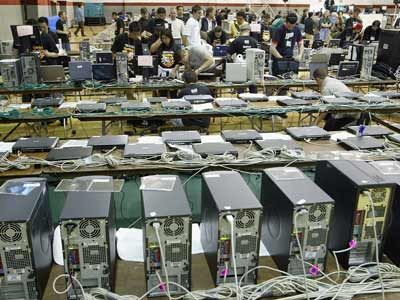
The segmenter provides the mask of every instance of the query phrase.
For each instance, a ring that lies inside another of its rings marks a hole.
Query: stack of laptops
[[[43,83],[57,83],[64,82],[65,80],[65,74],[64,69],[62,65],[50,65],[46,66],[40,66],[40,73]]]
[[[291,94],[294,98],[306,100],[319,100],[321,96],[319,93],[312,91],[307,91],[305,92],[291,92]]]
[[[356,99],[360,99],[358,98],[362,97],[362,94],[354,92],[337,92],[333,94],[337,97],[340,97],[347,98],[355,100]]]
[[[190,102],[183,100],[171,100],[173,101],[169,101],[163,102],[161,104],[162,108],[168,110],[188,110],[192,108],[192,106]]]
[[[123,103],[128,102],[127,97],[114,97],[110,98],[101,99],[97,102],[101,103],[105,103],[107,105],[121,105]]]
[[[277,100],[277,104],[281,106],[297,106],[309,105],[313,104],[309,101],[303,100],[303,99],[285,98],[286,99],[281,99]]]
[[[369,136],[363,136],[359,137],[358,136],[354,137],[350,137],[343,139],[338,139],[339,144],[345,148],[345,149],[354,150],[367,150],[382,149],[384,146],[384,142],[373,137]]]
[[[162,138],[164,143],[185,144],[200,143],[201,141],[201,137],[198,131],[165,131],[161,133]]]
[[[294,127],[286,128],[286,132],[296,140],[303,140],[307,139],[314,140],[319,140],[317,139],[325,140],[330,138],[330,134],[328,132],[321,128],[316,126],[312,126],[308,127]]]
[[[196,104],[211,103],[215,100],[214,99],[211,95],[185,95],[183,98],[184,100],[189,102],[192,104]]]
[[[32,100],[31,107],[43,108],[48,107],[59,107],[64,101],[65,100],[61,97],[47,97],[43,98],[36,98]]]
[[[51,149],[49,153],[48,152],[47,160],[49,161],[70,160],[82,159],[91,156],[93,147],[87,146],[89,147],[75,147],[55,148]]]
[[[193,144],[193,150],[204,158],[210,155],[220,155],[229,154],[238,157],[238,152],[230,142],[214,142],[212,143],[199,143]]]
[[[150,111],[151,109],[151,104],[148,102],[125,102],[121,104],[121,111]]]
[[[125,147],[128,142],[128,136],[126,135],[112,135],[108,136],[95,136],[91,137],[88,141],[88,146],[92,146],[94,148],[92,149],[104,150],[111,149],[115,147],[121,149]]]
[[[363,136],[367,136],[382,137],[392,134],[393,132],[387,128],[382,126],[376,125],[372,125],[368,126],[365,126],[364,130],[362,133]],[[358,134],[360,126],[350,126],[346,129],[350,132],[354,134]]]
[[[166,97],[149,97],[144,99],[144,102],[147,102],[151,104],[156,104],[160,103],[165,102],[168,100]]]
[[[78,103],[76,107],[76,110],[81,113],[99,113],[106,112],[106,104],[104,103]]]
[[[129,144],[125,146],[124,153],[124,157],[127,158],[149,159],[155,159],[159,158],[166,152],[166,148],[165,144],[161,144],[153,143],[152,144],[146,143],[137,143],[133,144]]]
[[[303,150],[303,148],[293,140],[279,139],[269,139],[267,140],[259,140],[255,141],[256,144],[259,150],[271,150],[278,154],[284,149],[291,150],[299,150],[299,151]]]
[[[320,101],[326,104],[337,105],[346,105],[353,104],[357,103],[357,102],[348,98],[340,97],[322,97]]]
[[[34,137],[32,138],[22,138],[18,139],[16,143],[13,145],[12,150],[14,153],[17,152],[47,152],[54,148],[57,144],[59,139],[58,137]]]
[[[227,99],[223,98],[225,99],[216,99],[215,101],[216,105],[220,107],[221,108],[242,108],[247,107],[247,103],[242,100],[233,98],[231,99]]]
[[[221,135],[226,142],[237,143],[249,143],[250,141],[261,140],[262,136],[255,130],[250,130],[252,129],[248,130],[222,130]]]

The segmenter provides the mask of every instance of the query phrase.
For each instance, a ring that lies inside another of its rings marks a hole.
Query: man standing
[[[167,21],[166,20],[166,9],[163,7],[158,7],[156,13],[156,17],[149,20],[147,27],[144,32],[147,38],[151,37],[155,32],[157,27],[165,27],[162,29],[167,29],[168,25]]]
[[[116,28],[115,33],[116,38],[118,35],[123,33],[124,31],[124,26],[125,26],[123,21],[120,17],[116,12],[113,12],[112,15],[112,19],[114,20]]]
[[[309,16],[305,19],[304,24],[305,38],[309,40],[310,40],[311,45],[314,38],[314,28],[315,26],[313,18],[313,12],[309,12],[308,15]]]
[[[186,46],[201,46],[200,24],[200,20],[202,13],[202,8],[198,5],[196,5],[192,7],[192,16],[190,17],[186,23],[183,34],[183,44]]]
[[[59,19],[56,23],[56,32],[58,36],[61,40],[63,49],[68,52],[71,51],[70,43],[69,38],[71,34],[68,30],[67,22],[67,18],[65,12],[61,11],[58,13]]]
[[[202,72],[208,71],[212,69],[215,65],[215,61],[213,57],[209,51],[201,45],[197,46],[193,46],[186,50],[183,50],[181,54],[181,62],[185,67],[185,71],[194,71],[198,76]]]
[[[176,8],[177,14],[177,19],[179,19],[183,21],[184,22],[185,22],[184,15],[184,7],[180,5],[179,4]]]
[[[178,40],[181,42],[185,26],[183,21],[182,20],[177,18],[177,11],[173,6],[170,10],[170,18],[171,19],[167,20],[170,25],[171,23],[171,30],[174,40]]]
[[[141,16],[139,20],[138,21],[139,24],[142,32],[147,28],[148,21],[149,15],[147,8],[144,7],[140,9],[140,14]]]
[[[364,32],[362,40],[369,42],[379,41],[380,33],[381,33],[380,22],[379,20],[375,20],[372,24],[365,29]]]
[[[49,65],[53,65],[57,64],[57,60],[59,51],[57,47],[56,41],[58,40],[57,35],[54,33],[49,31],[48,24],[48,19],[45,17],[41,17],[38,19],[39,29],[41,34],[40,35],[41,42],[43,49],[41,53],[41,58],[45,60],[45,63]]]
[[[84,13],[83,3],[79,3],[76,12],[77,12],[76,19],[78,26],[74,34],[75,34],[76,37],[80,29],[81,30],[81,34],[83,38],[85,36],[84,31],[84,24],[85,20]]]
[[[248,24],[248,22],[246,22],[246,16],[244,11],[238,11],[236,15],[236,22],[233,23],[231,27],[231,36],[232,38],[236,38],[239,34],[239,30],[240,26],[245,25],[243,24]]]
[[[215,11],[213,7],[208,7],[206,11],[206,15],[201,20],[201,37],[205,40],[207,40],[207,37],[208,33],[215,29],[216,25],[215,16]]]

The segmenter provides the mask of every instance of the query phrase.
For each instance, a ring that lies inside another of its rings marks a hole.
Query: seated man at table
[[[319,68],[314,71],[313,75],[320,89],[322,95],[327,96],[331,96],[336,93],[347,92],[352,92],[344,83],[337,79],[329,77],[325,68]],[[317,118],[316,122],[317,126],[321,121],[325,121],[324,129],[328,131],[335,131],[340,130],[344,127],[359,120],[361,114],[357,113],[338,113],[334,114],[330,113],[321,113]]]
[[[40,31],[40,36],[41,42],[43,49],[41,52],[41,57],[47,65],[54,65],[58,63],[59,49],[58,51],[57,45],[58,39],[57,35],[49,30],[48,21],[47,17],[41,17],[38,19],[38,23]]]
[[[201,46],[192,46],[186,49],[181,52],[181,62],[185,67],[185,71],[194,71],[198,76],[202,72],[212,72],[215,65],[215,61],[212,55],[205,47],[200,45]]]

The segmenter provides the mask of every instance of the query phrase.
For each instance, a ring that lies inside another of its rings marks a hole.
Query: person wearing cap
[[[251,28],[249,24],[245,23],[239,27],[240,35],[235,39],[233,41],[230,45],[227,52],[228,52],[229,56],[241,54],[241,55],[245,55],[245,53],[246,49],[255,48],[257,48],[257,42],[254,38],[250,36]]]
[[[379,41],[381,30],[380,26],[381,24],[379,20],[375,20],[372,24],[373,25],[368,26],[364,31],[362,40],[365,41],[370,42]]]
[[[281,26],[274,31],[271,44],[270,51],[272,58],[272,74],[275,75],[277,74],[278,66],[277,61],[280,59],[289,59],[293,58],[297,61],[300,61],[304,51],[304,47],[302,35],[300,30],[296,24],[297,22],[297,16],[293,13],[289,13],[286,18],[286,22]],[[294,58],[294,49],[296,42],[298,45],[298,55]]]

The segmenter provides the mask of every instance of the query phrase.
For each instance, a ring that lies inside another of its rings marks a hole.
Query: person
[[[182,5],[178,5],[176,8],[177,14],[177,19],[179,19],[183,21],[184,22],[185,22],[184,15],[184,7]]]
[[[69,38],[71,34],[68,30],[67,22],[67,18],[65,12],[61,11],[58,13],[59,19],[56,23],[56,31],[57,35],[61,40],[63,49],[67,51],[67,52],[71,51],[70,43]]]
[[[278,60],[284,58],[289,59],[293,58],[297,61],[300,61],[304,51],[304,47],[302,35],[299,29],[296,24],[297,22],[297,16],[293,13],[289,13],[286,18],[286,22],[280,27],[275,30],[273,34],[272,41],[270,48],[270,52],[272,57],[272,75],[275,75],[279,73],[278,68]],[[298,55],[295,57],[293,57],[294,48],[296,43],[298,44]]]
[[[172,34],[174,39],[179,41],[181,43],[182,38],[185,24],[184,23],[182,20],[177,18],[177,12],[175,8],[173,6],[170,10],[170,18],[167,20],[171,27]]]
[[[129,24],[128,33],[124,33],[117,36],[111,48],[111,50],[114,54],[118,52],[127,52],[130,61],[134,55],[142,55],[142,50],[141,31],[139,23],[134,21]]]
[[[271,19],[270,15],[266,13],[262,16],[261,29],[259,42],[268,42],[270,38],[270,30],[271,22],[270,24]]]
[[[238,11],[236,15],[236,22],[233,23],[231,27],[231,38],[236,38],[239,34],[239,27],[245,24],[248,24],[248,22],[246,22],[246,16],[244,11]]]
[[[365,29],[364,32],[362,40],[370,42],[379,41],[380,33],[381,33],[380,22],[379,20],[375,20],[372,24]]]
[[[227,52],[231,58],[234,55],[239,55],[237,54],[245,55],[246,49],[255,48],[257,48],[257,42],[254,38],[250,36],[250,25],[246,23],[246,24],[241,25],[239,29],[240,31],[240,36],[233,40],[229,47]]]
[[[340,47],[343,47],[341,48],[348,46],[348,44],[359,41],[361,39],[361,35],[362,29],[363,28],[361,23],[356,23],[353,25],[352,32],[351,30],[350,34],[346,28],[338,37],[339,40],[340,38]]]
[[[339,80],[335,78],[328,77],[327,70],[326,68],[317,68],[313,74],[315,80],[320,90],[322,95],[329,96],[336,94],[334,93],[351,92],[351,91],[344,83]],[[339,113],[335,114],[325,113],[321,113],[317,118],[316,123],[317,125],[325,120],[324,129],[328,131],[334,131],[342,129],[345,126],[349,124],[354,122],[360,118],[360,113]]]
[[[227,16],[225,9],[221,9],[216,15],[216,20],[217,26],[222,26],[222,21],[225,20],[226,20]]]
[[[166,9],[163,7],[159,7],[156,12],[156,14],[155,18],[150,19],[145,30],[142,35],[143,36],[148,39],[149,38],[154,34],[155,34],[156,29],[163,28],[167,29],[168,27],[168,23],[166,20]]]
[[[169,73],[170,77],[175,77],[176,72],[179,65],[178,63],[181,61],[180,56],[181,49],[176,45],[171,30],[163,30],[160,35],[159,39],[151,45],[150,50],[151,54],[157,54],[158,62],[159,66],[164,69]]]
[[[304,22],[305,34],[305,38],[311,41],[309,42],[312,43],[314,36],[314,28],[315,26],[314,21],[312,17],[313,17],[313,12],[309,12],[307,17]]]
[[[41,42],[43,49],[41,52],[41,58],[44,59],[45,63],[49,65],[53,65],[57,64],[58,60],[57,61],[59,51],[56,42],[58,39],[57,35],[53,32],[49,31],[48,23],[48,19],[45,17],[41,17],[38,19],[38,23],[40,32],[40,36]]]
[[[124,21],[120,18],[116,12],[112,12],[112,19],[114,20],[116,28],[115,32],[115,36],[119,36],[118,35],[123,33],[124,31]]]
[[[186,22],[183,34],[183,44],[186,46],[197,46],[201,45],[200,24],[199,22],[201,17],[202,12],[202,8],[198,5],[194,5],[192,8],[192,15]]]
[[[185,86],[177,94],[178,98],[182,98],[187,95],[212,95],[210,89],[205,85],[198,83],[198,76],[196,72],[192,71],[185,71],[182,76],[182,78],[185,82]],[[184,126],[194,126],[202,128],[208,128],[210,123],[210,118],[192,119],[194,118],[183,118],[182,122]]]
[[[76,19],[78,26],[74,34],[77,36],[79,31],[81,31],[82,38],[83,37],[85,36],[84,31],[84,25],[85,19],[84,12],[83,3],[79,3],[76,12],[77,12]]]
[[[326,10],[323,15],[323,16],[320,20],[320,40],[325,41],[323,42],[328,42],[328,41],[330,37],[330,29],[332,25],[330,17],[330,12],[327,10]]]
[[[301,17],[300,24],[305,24],[305,21],[308,16],[308,9],[303,9],[303,12]]]
[[[344,31],[345,25],[345,19],[342,11],[339,11],[337,14],[336,22],[332,30],[331,30],[333,38],[337,38],[340,33]]]
[[[225,45],[227,42],[227,37],[226,33],[222,30],[222,27],[218,26],[214,28],[214,30],[208,33],[208,42],[214,47],[218,45]]]
[[[346,19],[345,24],[346,37],[352,36],[353,34],[353,26],[357,23],[358,23],[362,24],[362,20],[360,19],[359,15],[361,12],[361,11],[357,6],[354,10],[349,12],[350,17]]]
[[[204,16],[201,20],[201,37],[205,40],[207,40],[208,34],[210,32],[215,29],[216,25],[215,16],[215,11],[213,7],[208,7],[206,10],[205,18]]]
[[[142,32],[146,29],[148,24],[149,14],[147,8],[143,7],[140,10],[140,16],[141,16],[139,20],[138,21],[140,27]]]
[[[190,70],[194,71],[197,75],[203,72],[211,70],[215,65],[215,60],[211,54],[206,48],[201,45],[192,46],[187,49],[183,50],[181,54],[181,63],[185,66],[185,70],[190,71]]]

